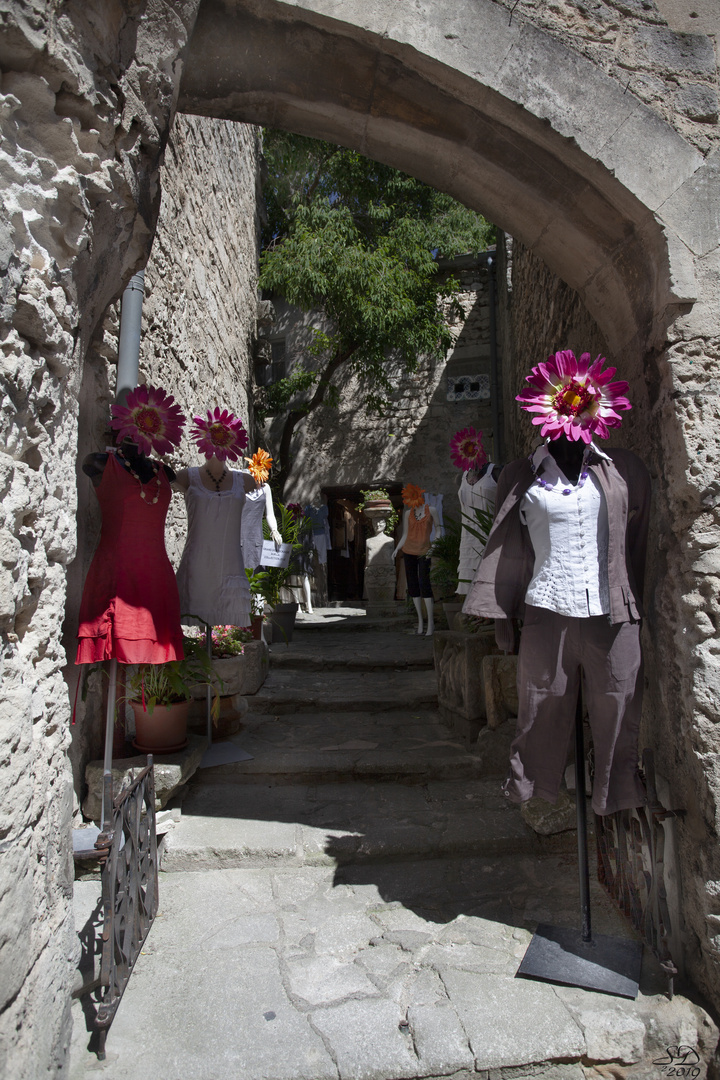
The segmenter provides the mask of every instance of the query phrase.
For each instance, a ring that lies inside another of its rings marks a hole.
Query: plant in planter
[[[286,505],[277,502],[278,518],[278,527],[283,543],[291,544],[291,553],[288,567],[266,567],[254,571],[246,570],[250,586],[251,595],[255,600],[253,611],[257,610],[258,599],[271,609],[271,618],[279,627],[281,622],[277,618],[282,608],[286,607],[287,614],[293,616],[292,623],[297,609],[297,604],[285,605],[280,603],[280,592],[294,574],[298,574],[298,561],[304,550],[304,542],[310,531],[310,523],[303,515],[300,507],[296,504]],[[282,624],[281,635],[285,640],[289,640],[288,633],[292,631],[292,626]],[[271,539],[269,528],[265,520],[263,526],[265,539]]]
[[[389,507],[389,512],[385,531],[387,535],[392,536],[398,521],[398,511],[393,507],[388,491],[381,488],[361,491],[361,500],[357,505],[357,510],[360,512],[367,509],[383,506]]]
[[[135,747],[145,752],[171,752],[182,748],[186,744],[187,719],[193,686],[199,683],[213,683],[212,663],[203,639],[186,636],[183,640],[185,659],[161,664],[143,664],[135,666],[127,676],[125,699],[131,704],[135,717],[136,730]],[[220,704],[216,691],[213,707],[215,717]]]

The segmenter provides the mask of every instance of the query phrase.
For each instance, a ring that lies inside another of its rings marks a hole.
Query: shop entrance
[[[400,537],[403,505],[401,494],[402,484],[398,482],[367,481],[352,485],[328,486],[321,489],[327,500],[332,547],[328,553],[328,597],[330,602],[362,601],[364,594],[364,573],[366,550],[367,522],[357,508],[362,500],[361,492],[381,486],[387,491],[394,507],[398,513],[398,522],[393,533],[396,542]]]

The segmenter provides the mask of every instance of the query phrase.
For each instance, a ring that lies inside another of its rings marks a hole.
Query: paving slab
[[[252,698],[251,706],[254,713],[294,714],[299,712],[340,710],[344,713],[374,709],[419,709],[437,706],[437,681],[433,670],[393,671],[391,678],[379,678],[375,671],[337,671],[333,672],[277,669],[274,664],[264,685]]]
[[[578,901],[575,868],[567,857],[463,859],[331,869],[314,867],[212,870],[196,873],[161,874],[159,911],[107,1039],[107,1062],[100,1064],[87,1050],[88,1035],[80,1005],[76,1005],[70,1080],[87,1080],[100,1074],[111,1080],[132,1080],[148,1074],[159,1080],[389,1080],[468,1076],[580,1080],[583,1065],[612,1063],[607,1075],[652,1078],[659,1046],[680,1042],[698,1049],[698,1080],[705,1078],[719,1032],[708,1015],[685,998],[665,999],[663,975],[651,953],[645,952],[639,999],[635,1002],[514,978],[537,918],[558,920],[558,890],[566,890],[568,913]],[[632,933],[594,880],[591,894],[600,932]],[[513,917],[505,919],[508,881],[513,880]]]

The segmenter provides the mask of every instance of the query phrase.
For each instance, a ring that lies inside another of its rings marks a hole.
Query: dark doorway
[[[361,492],[380,487],[387,490],[393,505],[400,515],[392,537],[396,540],[400,538],[403,505],[401,493],[402,483],[375,480],[348,485],[322,487],[322,493],[327,496],[332,547],[328,553],[328,597],[330,602],[362,601],[364,590],[364,572],[366,548],[367,523],[357,508],[362,499]]]

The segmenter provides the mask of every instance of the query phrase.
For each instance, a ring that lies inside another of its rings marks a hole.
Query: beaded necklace
[[[581,472],[577,484],[572,487],[567,487],[561,490],[561,494],[565,496],[572,494],[574,491],[578,491],[584,486],[589,474],[587,467],[587,462],[591,448],[587,446],[583,454]],[[538,485],[547,490],[557,492],[557,490],[554,485],[542,479],[538,474],[538,466],[534,461],[534,454],[530,453],[529,459],[535,477],[535,481]]]
[[[215,478],[207,465],[206,464],[205,470],[210,479],[215,486],[217,494],[220,495],[220,486],[227,474],[227,469],[225,466],[219,478]]]
[[[147,501],[147,497],[144,484],[139,475],[133,468],[129,460],[125,457],[120,448],[117,448],[116,455],[124,462],[124,466],[130,474],[140,484],[140,495],[143,500]],[[154,505],[158,502],[160,491],[161,482],[159,474],[160,466],[147,459],[152,467],[157,487],[154,499],[150,500],[150,505]],[[153,481],[149,480],[145,483],[150,483]]]

